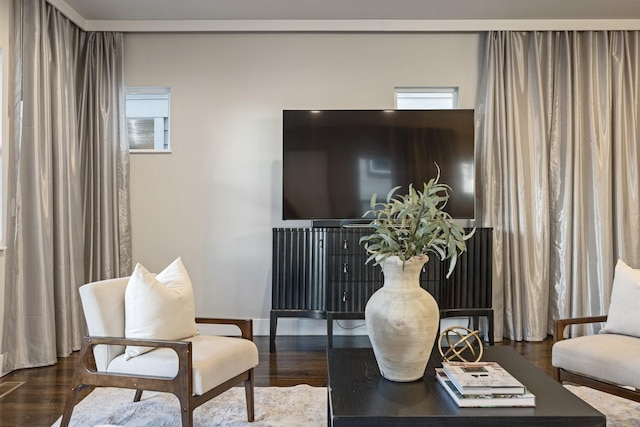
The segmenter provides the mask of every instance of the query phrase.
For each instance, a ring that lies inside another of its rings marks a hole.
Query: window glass
[[[458,109],[458,87],[418,87],[416,88],[395,88],[395,109]]]
[[[137,87],[136,88],[131,87],[126,89],[126,108],[127,130],[130,152],[170,152],[169,131],[169,103],[170,93],[169,88]]]

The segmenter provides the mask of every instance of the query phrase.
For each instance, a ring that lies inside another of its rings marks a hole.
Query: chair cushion
[[[611,298],[608,314],[607,321],[601,332],[606,333],[630,335],[636,337],[640,337],[640,311],[638,307],[640,304],[640,270],[634,269],[629,266],[621,260],[618,260],[615,269]]]
[[[246,339],[231,337],[197,335],[186,340],[192,342],[193,378],[193,389],[194,395],[200,395],[247,370],[254,368],[258,363],[258,351],[255,343]],[[174,350],[166,348],[159,348],[126,361],[124,355],[119,356],[110,363],[107,371],[111,373],[118,373],[155,376],[173,378],[178,373],[178,358]]]
[[[192,284],[180,257],[155,276],[146,270],[141,264],[137,264],[129,280],[125,294],[125,338],[139,338],[177,340],[187,338],[197,334],[197,329],[195,321],[195,307]],[[151,347],[127,346],[125,353],[127,359],[137,356],[151,350]]]
[[[620,385],[640,388],[640,339],[625,335],[603,334],[592,335],[562,340],[555,343],[552,348],[552,362],[553,366]]]

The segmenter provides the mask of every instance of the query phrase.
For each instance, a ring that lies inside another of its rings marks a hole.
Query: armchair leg
[[[74,387],[70,390],[65,406],[61,422],[59,427],[67,427],[70,421],[74,407],[78,399],[81,390],[87,386],[81,384]]]
[[[193,412],[194,408],[193,408],[190,396],[180,396],[176,395],[178,398],[180,404],[181,412],[182,427],[193,427]]]
[[[186,411],[183,410],[181,416],[182,414],[182,426],[185,427],[192,427],[193,425],[193,412],[188,410]]]
[[[249,372],[249,379],[244,381],[245,387],[246,402],[247,410],[248,422],[253,422],[255,417],[254,402],[254,371],[252,368]]]

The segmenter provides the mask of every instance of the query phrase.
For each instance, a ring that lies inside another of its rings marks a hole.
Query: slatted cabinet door
[[[327,270],[326,263],[326,230],[319,228],[308,229],[296,228],[289,229],[273,229],[272,294],[272,310],[301,310],[326,311],[326,291],[325,287]]]
[[[475,233],[467,242],[467,250],[458,260],[456,267],[451,275],[447,280],[446,276],[449,266],[449,261],[443,262],[441,276],[441,296],[437,300],[441,309],[468,308],[492,308],[492,228],[477,228]]]

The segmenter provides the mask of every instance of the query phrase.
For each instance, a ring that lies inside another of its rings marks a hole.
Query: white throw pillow
[[[130,338],[177,340],[191,337],[197,334],[197,329],[195,321],[195,308],[192,284],[181,259],[178,258],[161,272],[155,276],[138,263],[135,268],[129,280],[125,293],[125,337]],[[127,346],[125,352],[126,360],[152,350],[153,347]]]
[[[640,337],[640,270],[631,268],[621,260],[618,260],[615,269],[611,298],[606,326],[600,332],[626,335]]]

